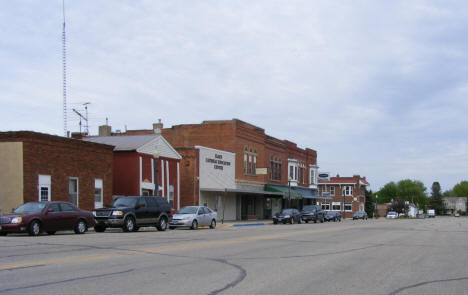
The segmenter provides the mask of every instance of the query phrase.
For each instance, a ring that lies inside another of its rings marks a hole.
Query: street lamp
[[[343,219],[346,219],[345,212],[345,193],[346,187],[345,185],[342,189],[343,201]]]
[[[153,195],[156,196],[157,196],[159,191],[158,176],[158,164],[159,152],[155,149],[153,153],[154,165],[153,163],[154,175],[154,183],[155,185]]]
[[[375,203],[375,207],[374,218],[377,219],[377,209],[378,195],[376,195]]]
[[[291,182],[292,178],[290,177],[288,177],[288,193],[289,191],[288,204],[289,208],[291,208]]]

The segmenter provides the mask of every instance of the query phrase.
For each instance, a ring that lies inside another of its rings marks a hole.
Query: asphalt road
[[[51,236],[30,237],[25,235],[11,235],[0,238],[0,294],[7,294],[238,294],[468,294],[468,218],[439,218],[416,220],[386,220],[348,221],[333,223],[289,225],[269,225],[254,227],[203,229],[197,231],[181,230],[158,232],[152,229],[134,233],[123,233],[118,230],[98,234],[92,231],[84,235],[76,235],[70,232]]]

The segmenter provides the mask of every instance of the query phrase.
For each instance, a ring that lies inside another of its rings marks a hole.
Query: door
[[[146,224],[150,222],[149,220],[148,211],[148,206],[144,197],[140,197],[142,198],[139,198],[135,211],[136,221],[137,224]]]
[[[61,210],[60,214],[61,226],[63,229],[67,229],[69,230],[74,229],[78,221],[77,211],[71,204],[67,203],[60,203]]]
[[[204,207],[200,207],[198,211],[197,217],[198,225],[203,226],[207,225],[206,224],[206,216],[205,212]]]
[[[58,203],[51,203],[46,210],[43,221],[43,230],[46,231],[53,231],[62,230],[63,226],[61,218],[61,211],[60,207]]]

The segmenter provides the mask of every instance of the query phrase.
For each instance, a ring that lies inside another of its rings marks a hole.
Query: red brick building
[[[180,163],[181,157],[173,147],[159,134],[151,133],[153,134],[139,135],[127,135],[118,133],[107,136],[88,137],[82,140],[86,141],[105,144],[114,146],[113,161],[113,195],[156,195],[166,198],[170,204],[174,209],[179,209],[180,203]]]
[[[5,213],[25,202],[34,201],[69,201],[83,209],[90,210],[112,200],[112,168],[113,146],[93,143],[67,138],[28,131],[17,131],[15,132],[0,132],[0,162],[3,166],[0,170],[0,212]]]
[[[365,211],[365,189],[369,184],[365,177],[360,177],[358,174],[351,177],[341,177],[338,175],[335,177],[324,177],[318,180],[319,194],[322,196],[330,196],[332,200],[326,200],[319,202],[324,210],[331,211],[340,211],[342,215],[350,219],[356,211]]]
[[[177,125],[170,128],[162,129],[162,134],[183,156],[182,165],[181,204],[186,205],[192,205],[198,202],[206,202],[208,206],[226,211],[229,219],[269,218],[275,213],[287,206],[300,207],[305,198],[312,200],[304,202],[314,202],[317,197],[317,154],[315,150],[298,148],[296,144],[289,141],[277,139],[266,134],[264,129],[237,119],[221,121],[205,121],[200,124]],[[235,154],[234,166],[235,188],[217,189],[200,187],[198,182],[200,163],[195,146],[199,146]],[[138,130],[136,131],[127,131],[126,135],[135,132],[139,134],[152,132],[152,130]],[[223,200],[221,205],[218,200]]]

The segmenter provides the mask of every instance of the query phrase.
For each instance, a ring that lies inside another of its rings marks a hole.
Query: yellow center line
[[[227,245],[250,242],[251,241],[256,241],[278,239],[293,236],[314,233],[318,233],[336,231],[353,228],[356,226],[339,226],[341,227],[314,229],[310,230],[289,232],[283,233],[265,235],[250,237],[232,239],[216,241],[170,246],[166,247],[142,250],[138,250],[114,253],[97,255],[93,255],[77,257],[62,258],[15,264],[0,265],[0,270],[9,270],[13,269],[38,266],[62,263],[91,260],[113,258],[141,254],[156,253],[171,252],[197,248],[212,247],[212,246]]]

